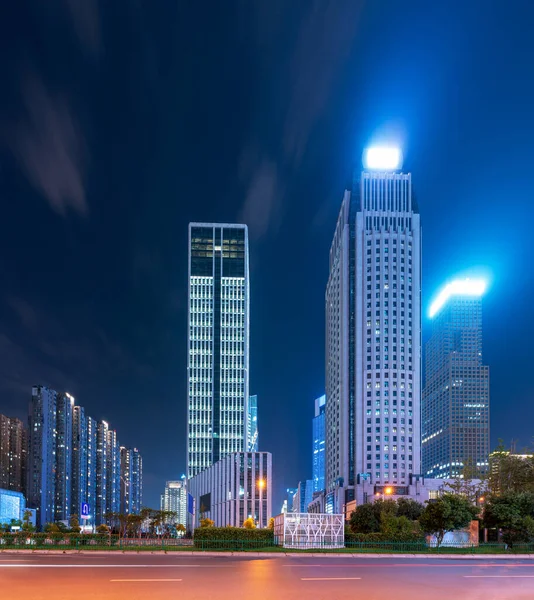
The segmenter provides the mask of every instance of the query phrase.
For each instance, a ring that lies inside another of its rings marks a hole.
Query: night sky
[[[251,264],[251,393],[259,395],[260,448],[274,452],[275,511],[280,505],[283,489],[311,476],[311,422],[314,398],[324,392],[324,294],[328,273],[328,253],[345,185],[366,144],[379,139],[401,143],[413,179],[423,223],[423,297],[425,313],[436,289],[455,274],[485,274],[492,281],[484,303],[484,360],[491,368],[492,442],[517,440],[518,449],[530,443],[534,418],[534,385],[531,377],[534,331],[533,221],[534,57],[534,3],[524,0],[493,1],[225,0],[23,0],[3,3],[0,12],[0,192],[2,215],[0,251],[0,412],[25,419],[33,383],[71,392],[93,418],[109,420],[123,445],[138,446],[144,458],[145,503],[157,507],[164,482],[185,472],[186,392],[187,226],[190,221],[243,222],[249,224]],[[424,318],[424,338],[429,336],[429,321]]]

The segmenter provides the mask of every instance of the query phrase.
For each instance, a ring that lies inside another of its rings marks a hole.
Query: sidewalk
[[[534,560],[534,554],[425,554],[419,553],[415,554],[385,553],[314,553],[256,552],[252,551],[242,552],[221,551],[217,552],[209,551],[182,551],[178,552],[157,550],[157,551],[116,550],[112,551],[104,551],[96,550],[92,551],[72,550],[44,550],[6,549],[0,551],[0,556],[5,553],[15,553],[35,555],[89,555],[93,556],[104,555],[130,554],[143,555],[161,555],[161,554],[192,557],[246,557],[279,558],[283,557],[288,559],[295,558],[347,558],[380,559],[388,558],[430,560],[472,560],[476,561],[501,560]]]

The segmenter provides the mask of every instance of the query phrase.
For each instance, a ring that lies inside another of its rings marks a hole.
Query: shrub
[[[272,546],[274,542],[273,530],[267,529],[249,529],[234,527],[201,527],[194,530],[194,544],[196,547],[209,548],[221,548],[230,549],[234,548],[238,549],[243,548],[257,548],[265,546]]]

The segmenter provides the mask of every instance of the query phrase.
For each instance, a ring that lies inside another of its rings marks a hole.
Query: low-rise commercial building
[[[202,518],[212,519],[216,526],[242,526],[246,518],[252,518],[258,527],[267,527],[272,514],[272,455],[268,452],[237,452],[228,455],[203,471],[188,480],[188,490],[194,500],[194,514],[190,520],[191,528],[198,527]]]

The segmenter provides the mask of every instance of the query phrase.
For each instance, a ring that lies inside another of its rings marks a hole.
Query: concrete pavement
[[[207,600],[241,600],[332,599],[407,600],[532,600],[534,596],[534,560],[505,560],[482,557],[466,560],[461,558],[434,560],[421,556],[405,559],[398,556],[372,559],[348,556],[287,556],[265,557],[220,555],[214,556],[185,556],[181,553],[171,554],[88,553],[83,555],[71,554],[28,554],[1,552],[0,557],[0,600],[86,600],[90,599],[115,600],[160,600],[178,597]]]

